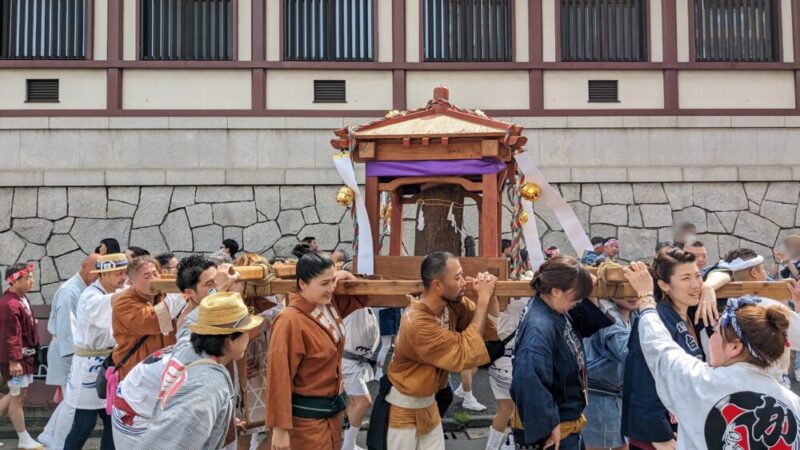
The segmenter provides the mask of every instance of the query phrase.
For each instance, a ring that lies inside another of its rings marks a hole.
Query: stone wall
[[[192,252],[215,252],[224,238],[235,238],[246,250],[261,253],[268,257],[289,255],[291,248],[304,236],[315,235],[322,249],[351,248],[353,225],[348,213],[334,201],[338,186],[160,186],[156,187],[21,187],[0,189],[0,265],[2,269],[15,261],[35,261],[41,269],[37,277],[32,301],[37,304],[48,303],[59,283],[76,272],[86,252],[91,252],[103,237],[115,237],[123,246],[134,245],[144,247],[154,254],[169,250],[180,257]],[[800,182],[753,182],[749,183],[608,183],[562,184],[558,187],[591,235],[618,236],[621,243],[621,257],[627,260],[649,258],[657,240],[671,240],[673,226],[686,221],[697,224],[699,237],[709,249],[709,260],[714,261],[727,250],[746,245],[767,256],[775,243],[790,233],[800,233],[800,214],[797,207],[800,194]],[[543,205],[536,205],[540,210],[536,218],[544,246],[556,245],[567,251],[569,246],[557,220]],[[404,247],[413,252],[415,207],[406,207],[404,214]],[[464,233],[478,236],[478,211],[473,202],[464,206]],[[511,214],[507,204],[502,222],[506,237]]]

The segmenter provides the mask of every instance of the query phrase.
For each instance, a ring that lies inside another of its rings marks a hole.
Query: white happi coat
[[[48,366],[46,384],[62,386],[66,384],[69,374],[74,350],[73,335],[76,324],[75,314],[78,301],[83,290],[87,287],[80,274],[76,274],[61,285],[55,293],[51,305],[51,309],[47,327],[49,332],[53,337],[48,348]]]
[[[115,345],[111,327],[112,322],[111,293],[106,292],[99,279],[83,291],[78,302],[76,313],[77,324],[73,337],[76,349],[97,350],[112,349]],[[92,410],[105,408],[105,400],[99,398],[96,391],[96,379],[106,357],[100,356],[85,357],[75,354],[73,358],[73,364],[65,395],[65,400],[76,409]]]

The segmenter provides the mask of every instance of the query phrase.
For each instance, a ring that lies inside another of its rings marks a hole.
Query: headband
[[[32,263],[28,263],[27,266],[12,274],[6,278],[6,282],[10,284],[26,276],[31,273],[35,270],[35,265]]]
[[[611,238],[606,241],[604,245],[614,243],[618,243],[618,239],[614,238]]]
[[[720,332],[723,327],[731,327],[739,339],[745,346],[750,354],[755,358],[762,361],[768,360],[754,349],[749,342],[737,322],[736,315],[736,311],[742,307],[752,305],[757,305],[762,302],[759,297],[752,295],[747,295],[739,298],[730,298],[725,309],[720,318]]]
[[[758,266],[764,262],[763,256],[759,255],[754,258],[748,260],[744,260],[741,258],[737,258],[730,262],[720,261],[718,265],[719,268],[727,269],[735,272],[752,268]]]

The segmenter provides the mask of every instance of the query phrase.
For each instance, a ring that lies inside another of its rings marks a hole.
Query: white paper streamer
[[[358,272],[364,274],[374,274],[374,257],[373,244],[370,224],[364,200],[359,188],[349,153],[343,153],[333,157],[334,163],[337,170],[344,183],[355,192],[355,196],[354,200],[357,214],[357,220],[359,229],[358,240]]]
[[[567,202],[563,199],[558,191],[548,183],[533,161],[530,154],[526,151],[516,154],[515,158],[520,169],[525,176],[527,182],[537,183],[541,190],[540,202],[544,202],[555,214],[578,257],[582,257],[585,251],[592,250],[593,247],[579,220]],[[536,222],[532,212],[527,210],[529,217],[528,223]],[[528,235],[526,232],[526,245],[530,248],[530,243],[527,239]],[[523,208],[526,202],[523,198]],[[542,247],[539,243],[539,252]],[[538,234],[535,241],[538,242]]]
[[[522,198],[520,200],[523,210],[528,215],[528,221],[522,225],[523,229],[523,234],[528,252],[530,266],[532,271],[536,272],[540,266],[544,263],[545,259],[539,238],[538,230],[532,204],[529,200]]]

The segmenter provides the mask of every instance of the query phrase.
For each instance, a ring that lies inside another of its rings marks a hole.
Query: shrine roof
[[[521,126],[488,117],[483,111],[460,108],[450,103],[448,88],[440,86],[434,89],[434,97],[424,107],[408,111],[390,111],[385,117],[369,122],[336,130],[335,134],[338,138],[331,141],[334,148],[345,149],[351,145],[351,140],[360,141],[369,141],[387,139],[483,137],[496,138],[515,148],[522,130]]]

